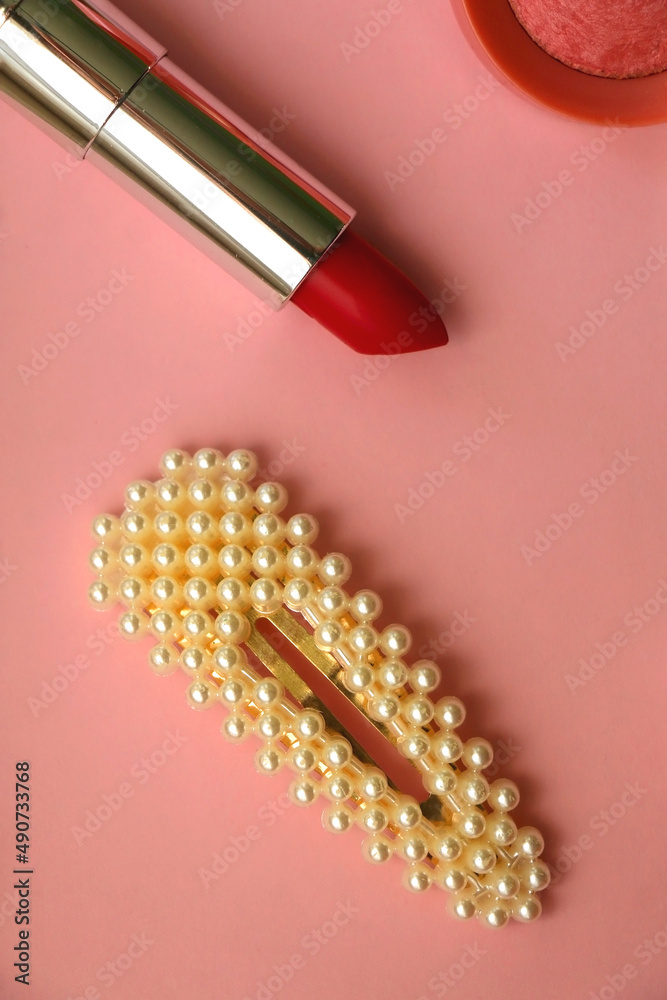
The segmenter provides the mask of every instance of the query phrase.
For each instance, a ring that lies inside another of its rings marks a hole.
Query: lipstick
[[[386,354],[397,342],[405,352],[442,346],[448,337],[438,313],[405,275],[351,230],[354,210],[270,143],[170,61],[164,48],[105,0],[0,0],[0,91],[72,155],[89,161],[109,175],[255,294],[277,309],[291,301],[359,353]],[[415,317],[432,316],[425,332],[415,333]]]

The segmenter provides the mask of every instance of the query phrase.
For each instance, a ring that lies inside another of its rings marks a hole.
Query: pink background
[[[660,999],[667,974],[667,911],[664,900],[664,651],[667,587],[664,469],[666,257],[654,272],[641,270],[653,247],[665,254],[667,125],[616,134],[560,118],[502,86],[475,90],[488,76],[447,4],[404,4],[363,50],[343,50],[380,8],[369,1],[245,0],[227,8],[195,0],[187,29],[177,0],[140,0],[134,17],[170,48],[173,58],[260,129],[280,110],[294,116],[275,141],[359,209],[358,231],[391,256],[433,298],[446,294],[451,344],[440,352],[400,357],[384,369],[353,353],[292,307],[258,325],[251,337],[234,341],[239,324],[257,322],[256,301],[91,167],[70,168],[62,151],[6,106],[0,105],[0,288],[4,357],[1,395],[6,511],[0,535],[4,616],[0,913],[0,977],[5,997],[27,995],[13,981],[13,764],[32,761],[32,1000],[90,997],[236,999],[276,995],[295,999],[367,993],[392,1000],[507,997]],[[399,862],[377,870],[361,859],[357,831],[336,839],[322,830],[318,809],[282,808],[287,773],[268,780],[252,770],[253,742],[232,748],[217,733],[222,714],[195,715],[184,703],[185,678],[156,679],[145,664],[145,649],[111,638],[115,613],[96,614],[87,605],[89,522],[101,510],[118,511],[126,482],[157,475],[158,458],[166,447],[255,447],[264,466],[282,454],[293,510],[306,509],[322,520],[321,551],[340,548],[354,560],[354,583],[381,591],[387,617],[412,627],[418,647],[436,640],[448,690],[468,705],[467,731],[512,748],[503,772],[522,788],[521,817],[545,831],[547,861],[564,874],[544,896],[545,912],[538,924],[496,932],[450,919],[441,890],[415,897],[401,888]],[[228,870],[206,888],[198,872],[251,827],[260,832]],[[78,845],[74,830],[124,783],[132,793],[98,831]],[[449,458],[457,472],[410,516],[396,508]],[[66,496],[115,450],[122,462],[91,496],[67,510]],[[386,176],[438,127],[447,137],[393,190]],[[50,338],[75,321],[81,332],[39,373],[20,376]],[[106,289],[115,269],[132,277],[90,323],[76,310]],[[588,310],[602,325],[563,361],[556,347],[589,320]],[[159,751],[171,732],[184,740],[146,779],[140,761]],[[102,970],[125,953],[135,935],[145,946],[121,976]],[[286,986],[269,978],[295,954],[303,961]],[[316,950],[312,934],[337,916],[342,926]],[[72,678],[49,705],[33,702],[68,672]],[[533,221],[522,223],[527,201],[551,190]],[[481,432],[490,407],[507,414],[494,434]],[[452,644],[449,630],[455,614],[475,620]],[[549,525],[552,540],[540,556],[527,552]],[[150,427],[157,400],[167,401],[168,417]],[[480,445],[467,461],[463,438],[476,433]],[[558,195],[557,177],[566,169],[572,179]],[[621,291],[639,267],[636,292]]]

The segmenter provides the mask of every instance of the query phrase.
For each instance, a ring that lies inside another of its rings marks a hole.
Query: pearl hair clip
[[[536,920],[542,909],[537,893],[548,885],[550,873],[542,859],[543,837],[533,826],[518,828],[510,814],[520,799],[513,780],[487,781],[483,773],[493,760],[492,746],[484,738],[462,740],[456,731],[466,717],[463,702],[451,695],[434,702],[429,695],[441,684],[437,664],[423,659],[406,664],[412,636],[403,625],[375,626],[383,608],[379,595],[367,589],[350,596],[343,588],[351,573],[350,559],[336,552],[321,558],[313,548],[319,525],[312,515],[280,516],[289,501],[285,487],[272,481],[251,486],[259,467],[253,452],[202,449],[192,457],[180,450],[167,451],[160,464],[164,478],[157,482],[137,481],[127,486],[123,516],[103,514],[92,523],[97,544],[89,561],[98,578],[89,589],[90,600],[99,610],[123,604],[119,627],[126,639],[156,638],[148,659],[155,674],[168,675],[180,667],[189,678],[187,701],[196,710],[220,703],[228,711],[220,730],[232,743],[253,734],[261,741],[254,760],[258,771],[273,775],[285,765],[294,773],[288,794],[296,805],[309,805],[321,795],[328,801],[323,813],[324,828],[339,833],[358,825],[366,835],[361,849],[369,862],[382,863],[395,854],[404,860],[403,882],[410,891],[423,892],[435,883],[448,892],[451,912],[460,919],[477,916],[489,927]],[[258,627],[264,618],[361,712],[419,773],[428,796],[423,803],[400,791]],[[254,668],[255,658],[263,664],[268,676]]]

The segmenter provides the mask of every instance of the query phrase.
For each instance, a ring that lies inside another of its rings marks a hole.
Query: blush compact
[[[485,54],[510,82],[532,98],[556,111],[578,120],[609,125],[632,126],[655,124],[667,120],[667,3],[661,0],[537,0],[455,0],[460,21],[468,38],[477,49],[481,46]]]

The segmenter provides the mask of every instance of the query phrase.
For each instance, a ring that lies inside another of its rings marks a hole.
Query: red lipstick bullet
[[[314,268],[292,297],[294,303],[356,351],[365,354],[407,353],[442,346],[449,341],[443,322],[421,292],[399,270],[374,248],[348,229],[337,241],[330,253]],[[433,318],[431,325],[419,335],[415,335],[414,320],[425,308]]]

